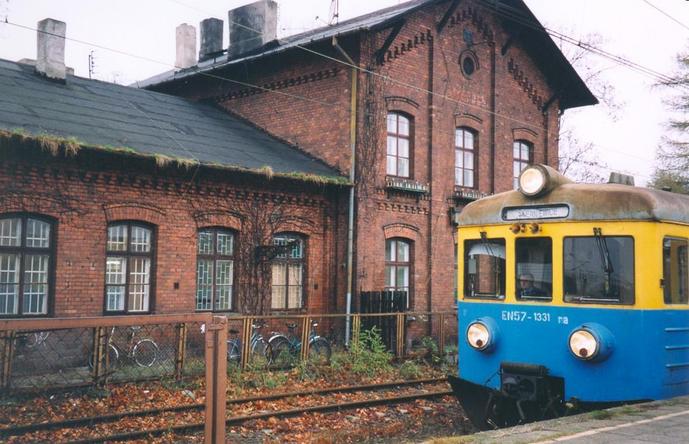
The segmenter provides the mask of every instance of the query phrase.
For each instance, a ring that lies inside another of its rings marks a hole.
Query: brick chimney
[[[179,69],[188,68],[196,64],[196,30],[194,26],[185,23],[180,25],[176,29],[176,58],[175,67]]]
[[[259,1],[228,11],[230,42],[228,52],[229,58],[238,55],[259,47],[270,41],[275,40],[277,36],[277,3],[272,0],[259,0]]]
[[[223,48],[223,21],[216,18],[208,18],[200,22],[200,41],[199,62],[212,58],[216,53],[220,53]]]
[[[37,27],[37,49],[36,72],[50,79],[65,81],[66,76],[65,51],[66,23],[55,19],[47,18],[38,22]]]

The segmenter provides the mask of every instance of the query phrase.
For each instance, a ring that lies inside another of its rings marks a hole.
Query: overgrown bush
[[[419,379],[423,374],[422,370],[418,363],[411,361],[405,361],[400,365],[398,370],[400,375],[403,379]]]
[[[368,330],[361,331],[357,340],[353,342],[350,350],[351,366],[351,370],[357,374],[372,377],[378,374],[390,372],[392,368],[391,363],[393,356],[388,352],[380,334],[380,330],[375,326]]]

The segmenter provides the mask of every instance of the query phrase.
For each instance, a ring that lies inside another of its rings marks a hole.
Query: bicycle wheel
[[[251,349],[251,353],[250,353],[252,364],[257,365],[266,365],[271,363],[272,357],[272,349],[269,345],[267,341],[261,337],[261,338],[254,340]]]
[[[239,365],[241,358],[241,342],[237,339],[231,339],[227,341],[227,356],[228,362],[234,365]]]
[[[141,367],[150,367],[157,361],[158,348],[157,344],[153,340],[149,339],[143,339],[138,342],[134,347],[132,353],[134,359],[137,365]]]
[[[119,352],[112,344],[108,344],[108,360],[109,370],[112,371],[116,369],[118,365],[119,361]],[[93,360],[93,355],[94,357],[93,351],[89,351],[88,364],[89,368],[94,369]],[[102,364],[105,365],[105,359]]]
[[[309,361],[317,365],[323,365],[329,363],[331,355],[331,347],[327,340],[323,338],[319,337],[310,342],[308,357]]]
[[[285,368],[291,366],[293,362],[290,343],[286,337],[282,336],[275,336],[269,342],[270,350],[272,359],[271,362],[274,367],[281,368]]]

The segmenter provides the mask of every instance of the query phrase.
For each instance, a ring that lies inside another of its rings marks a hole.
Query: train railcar
[[[449,380],[471,422],[480,430],[561,415],[570,407],[597,407],[618,403],[662,399],[689,394],[689,196],[619,184],[574,184],[548,166],[531,165],[519,176],[519,189],[484,198],[467,205],[459,215],[458,240],[459,375]]]

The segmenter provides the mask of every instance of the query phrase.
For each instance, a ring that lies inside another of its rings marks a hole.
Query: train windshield
[[[689,261],[689,257],[688,252],[689,244],[686,239],[665,238],[663,242],[663,280],[664,302],[667,304],[685,304],[689,303],[689,275],[688,271]]]
[[[464,285],[464,297],[504,299],[505,292],[505,239],[491,239],[487,238],[476,240],[466,240],[464,247],[465,254]]]
[[[564,302],[596,303],[617,303],[632,304],[634,300],[634,241],[632,237],[610,236],[603,236],[599,234],[589,237],[565,237],[564,242]]]
[[[545,238],[518,238],[515,243],[516,259],[516,287],[517,299],[526,300],[534,300],[547,301],[552,300],[552,239],[543,237]]]

